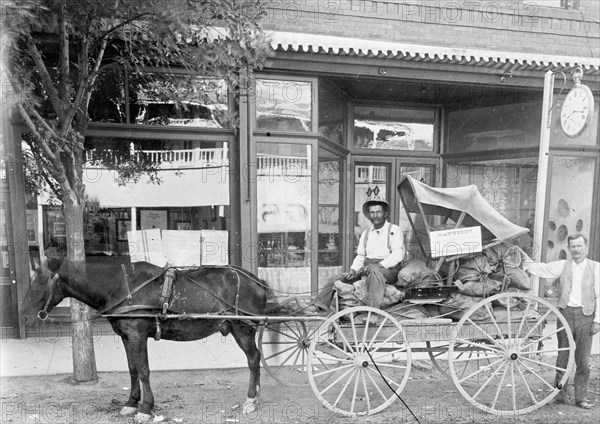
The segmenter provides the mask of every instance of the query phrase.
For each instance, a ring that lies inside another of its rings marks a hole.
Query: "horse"
[[[162,268],[146,262],[132,264],[133,272],[127,273],[124,266],[114,265],[108,270],[100,271],[103,275],[94,274],[94,266],[88,263],[87,279],[81,268],[65,258],[36,269],[22,305],[23,314],[28,325],[35,321],[36,312],[39,319],[46,319],[50,310],[67,297],[72,297],[90,306],[106,316],[116,334],[121,337],[125,349],[131,382],[129,398],[120,412],[121,415],[132,415],[137,411],[136,420],[141,422],[149,420],[155,403],[150,385],[147,341],[148,337],[178,341],[191,341],[205,338],[218,331],[225,336],[231,333],[238,345],[246,354],[250,375],[248,392],[243,407],[244,414],[256,411],[260,389],[260,352],[255,343],[256,323],[242,317],[264,314],[270,288],[265,282],[242,268],[234,266],[214,266],[195,268],[174,268],[166,266]],[[192,314],[213,314],[229,315],[229,319],[204,319],[200,325],[196,319],[166,319],[167,314],[178,314],[179,318]],[[239,315],[241,319],[231,319],[231,315]]]

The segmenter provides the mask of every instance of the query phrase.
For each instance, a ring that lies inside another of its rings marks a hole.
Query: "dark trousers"
[[[587,316],[583,314],[581,307],[567,307],[560,310],[567,322],[572,332],[576,347],[575,352],[575,359],[576,369],[574,381],[575,402],[587,401],[587,394],[590,372],[589,359],[591,352],[593,337],[591,332],[594,314]],[[559,368],[566,368],[568,363],[569,351],[559,351],[556,366]],[[557,335],[558,343],[558,349],[568,347],[568,339],[564,331],[560,331]],[[565,373],[557,370],[555,382],[555,385],[559,383]],[[566,400],[567,390],[567,385],[565,384],[558,396],[563,396]],[[563,328],[561,322],[557,320],[557,329]]]
[[[368,299],[364,299],[367,306],[380,307],[384,297],[386,284],[394,284],[398,278],[398,273],[401,268],[400,263],[396,266],[388,269],[381,266],[373,267],[366,278],[366,282],[368,290]],[[319,292],[314,303],[318,306],[326,310],[330,309],[334,294],[334,283],[339,280],[350,284],[360,279],[360,276],[353,279],[345,279],[342,274],[331,277]],[[376,264],[380,260],[375,260],[365,259],[365,265]]]

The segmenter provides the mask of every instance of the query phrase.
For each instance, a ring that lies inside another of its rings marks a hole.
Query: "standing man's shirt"
[[[366,258],[373,259],[381,259],[380,265],[389,269],[401,262],[404,256],[404,251],[403,236],[399,227],[386,221],[384,225],[378,230],[374,229],[372,225],[361,234],[357,250],[357,254],[351,266],[353,270],[358,271],[364,264]],[[365,240],[368,232],[368,236],[365,249]]]
[[[566,259],[547,263],[535,262],[531,258],[526,258],[523,263],[523,267],[525,271],[542,278],[559,278],[563,271],[567,263]],[[576,307],[583,307],[582,290],[582,283],[585,270],[591,264],[586,257],[579,265],[571,260],[572,280],[572,284],[567,306]],[[600,323],[600,266],[597,264],[591,268],[593,269],[592,274],[595,299],[595,315],[594,322]]]

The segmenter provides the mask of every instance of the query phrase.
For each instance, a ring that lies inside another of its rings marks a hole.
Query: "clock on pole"
[[[574,138],[580,135],[586,128],[590,121],[594,111],[594,101],[592,91],[585,85],[581,83],[583,72],[582,68],[578,67],[573,74],[573,78],[575,85],[568,93],[563,102],[560,114],[560,121],[561,129],[567,137]]]

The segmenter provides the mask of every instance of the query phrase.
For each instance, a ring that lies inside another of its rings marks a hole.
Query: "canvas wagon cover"
[[[398,186],[398,190],[408,212],[420,214],[417,202],[420,202],[424,212],[428,216],[432,215],[445,216],[450,212],[450,217],[455,223],[459,218],[462,211],[467,213],[462,223],[462,227],[480,226],[484,245],[496,240],[508,240],[528,232],[528,229],[514,224],[505,218],[490,205],[483,197],[475,185],[452,188],[439,188],[431,187],[407,175]]]

